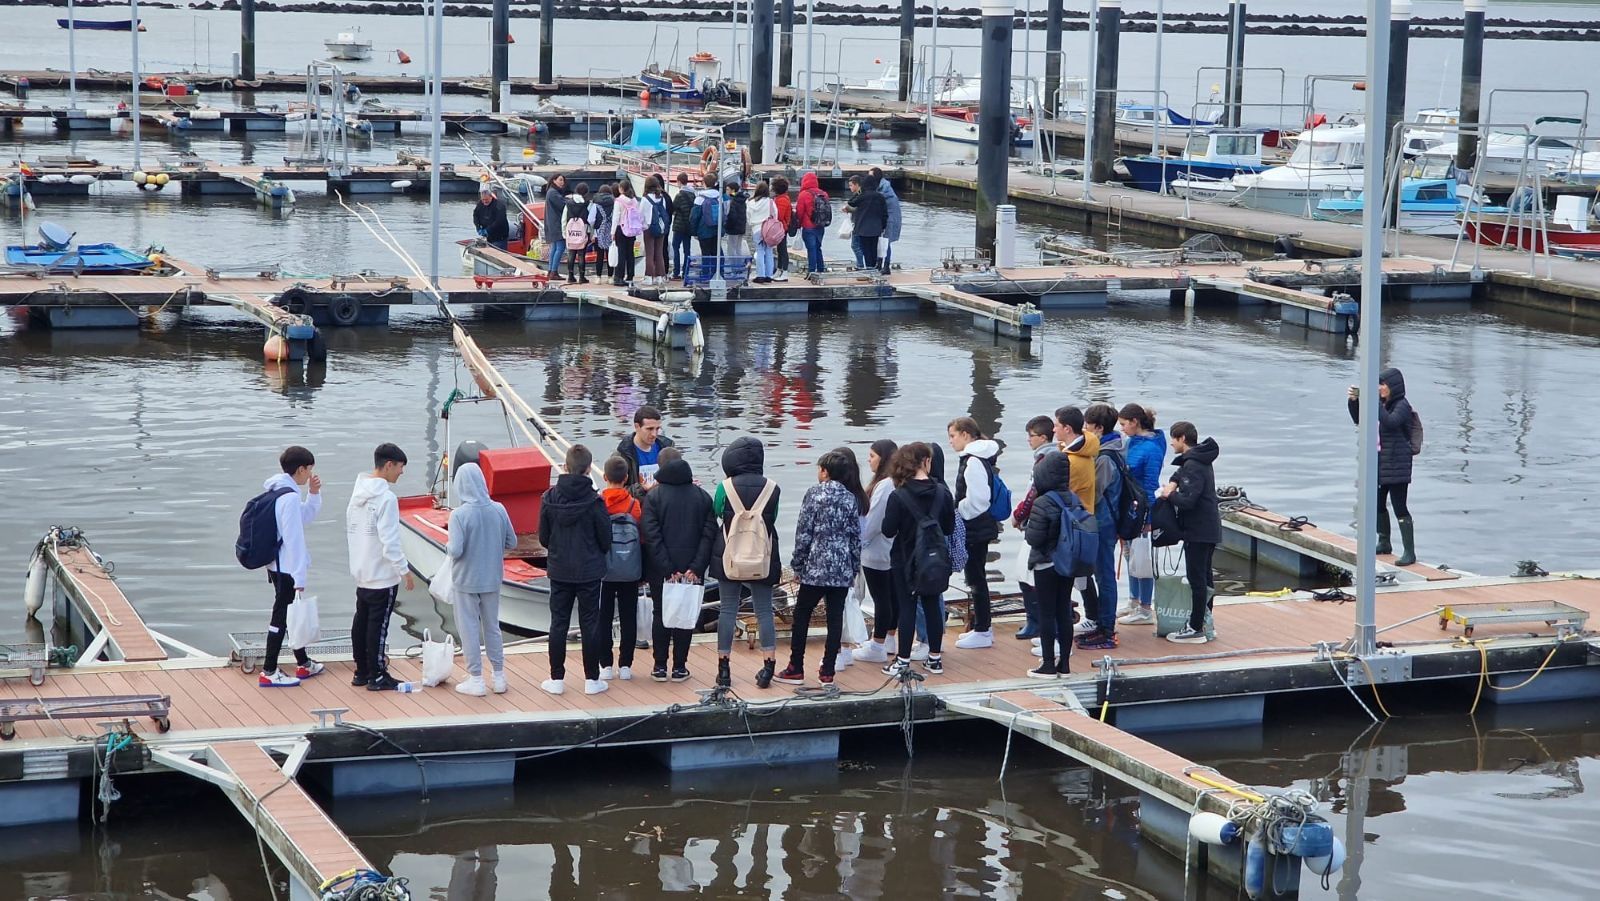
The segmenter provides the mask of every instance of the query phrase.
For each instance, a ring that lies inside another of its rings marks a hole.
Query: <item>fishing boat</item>
[[[978,108],[965,106],[937,106],[932,109],[931,130],[934,138],[963,144],[976,145],[979,141]],[[1026,130],[1027,121],[1012,118],[1011,143],[1013,147],[1032,147],[1032,137]]]
[[[732,95],[729,85],[719,78],[720,60],[710,52],[701,51],[689,57],[689,73],[662,68],[656,63],[652,63],[640,72],[639,78],[645,87],[647,99],[693,103],[699,103],[728,100]]]
[[[1281,145],[1280,132],[1270,129],[1199,131],[1191,136],[1182,155],[1174,157],[1147,155],[1125,157],[1121,161],[1129,173],[1128,184],[1142,190],[1165,193],[1174,179],[1195,176],[1215,180],[1231,180],[1235,175],[1257,173],[1270,167],[1269,152],[1276,153]]]
[[[1463,212],[1458,219],[1467,238],[1481,245],[1505,248],[1514,248],[1581,258],[1600,258],[1600,226],[1586,197],[1568,195],[1557,197],[1556,211],[1542,218],[1535,209],[1531,189],[1525,188],[1512,198],[1505,211],[1496,213],[1473,210]]]
[[[360,27],[356,26],[347,31],[339,32],[334,39],[324,40],[329,59],[359,61],[371,59],[373,46],[372,42],[361,38]]]
[[[1227,180],[1213,180],[1195,176],[1173,179],[1171,185],[1174,193],[1195,199],[1224,202],[1243,207],[1309,217],[1321,201],[1362,190],[1364,179],[1365,129],[1361,124],[1318,125],[1300,134],[1288,162],[1257,173],[1238,174]]]
[[[45,222],[39,226],[40,243],[33,245],[10,245],[6,247],[4,261],[7,267],[19,268],[48,273],[66,272],[89,275],[119,274],[139,272],[154,266],[154,261],[147,256],[110,243],[91,244],[72,247],[74,234],[53,223]]]
[[[136,23],[139,31],[143,32],[147,30],[142,21],[130,19],[102,20],[66,19],[67,18],[56,19],[59,28],[73,30],[132,31]]]

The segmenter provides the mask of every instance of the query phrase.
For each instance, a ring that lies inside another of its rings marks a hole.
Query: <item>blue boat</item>
[[[90,20],[61,18],[57,20],[58,27],[64,29],[85,30],[120,31],[132,31],[136,21],[130,19],[110,20]],[[139,30],[144,30],[141,24]]]
[[[139,272],[153,266],[153,261],[148,257],[110,243],[101,243],[68,248],[54,247],[45,244],[29,246],[12,245],[6,247],[5,264],[15,267],[37,267],[49,272],[67,272],[89,274],[115,274]]]
[[[1401,185],[1401,205],[1398,225],[1403,230],[1413,233],[1452,236],[1459,232],[1460,226],[1457,217],[1468,210],[1470,204],[1458,194],[1458,183],[1453,175],[1440,178],[1404,178]],[[1313,216],[1318,220],[1360,224],[1364,214],[1365,192],[1349,198],[1329,198],[1319,202]],[[1470,206],[1476,213],[1506,213],[1506,207],[1487,205],[1481,199]]]
[[[591,164],[601,164],[615,161],[620,156],[637,157],[673,153],[700,155],[700,148],[690,145],[670,145],[664,141],[663,124],[660,120],[652,118],[639,118],[633,120],[624,140],[619,142],[607,141],[593,141],[589,143],[588,160]]]
[[[690,57],[690,73],[685,73],[663,68],[653,63],[640,72],[639,79],[644,84],[649,99],[690,103],[723,102],[732,98],[730,86],[719,78],[720,61],[709,52],[702,51]]]
[[[1152,155],[1125,157],[1121,161],[1129,173],[1128,185],[1143,190],[1166,194],[1175,179],[1195,176],[1202,179],[1228,181],[1236,175],[1258,173],[1270,167],[1263,157],[1266,151],[1278,146],[1279,134],[1276,130],[1252,129],[1246,130],[1209,131],[1193,134],[1183,154],[1177,157],[1160,157]]]

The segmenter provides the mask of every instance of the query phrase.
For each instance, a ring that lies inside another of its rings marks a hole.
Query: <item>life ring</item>
[[[689,62],[708,62],[713,61],[717,58],[709,51],[700,51],[689,57]]]
[[[328,316],[333,323],[339,326],[352,326],[359,320],[362,310],[362,303],[360,299],[348,294],[341,294],[331,299],[328,303],[327,308]]]

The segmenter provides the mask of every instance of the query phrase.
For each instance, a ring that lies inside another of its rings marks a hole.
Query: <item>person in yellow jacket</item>
[[[1059,408],[1055,413],[1054,436],[1059,447],[1067,456],[1069,464],[1069,489],[1080,501],[1089,513],[1095,513],[1097,490],[1096,465],[1100,444],[1098,436],[1084,433],[1084,415],[1080,408],[1069,405]],[[1080,635],[1092,633],[1099,625],[1088,617],[1098,609],[1098,588],[1093,577],[1081,577],[1076,582],[1083,608],[1074,628],[1074,634]]]

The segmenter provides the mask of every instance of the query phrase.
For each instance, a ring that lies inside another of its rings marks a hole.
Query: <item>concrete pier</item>
[[[1014,8],[1009,0],[983,0],[981,76],[978,147],[975,247],[993,257],[996,233],[996,208],[1006,202],[1009,152],[1012,126],[1009,92],[1012,64]]]
[[[1459,121],[1463,125],[1480,123],[1484,33],[1487,0],[1464,0],[1464,18],[1460,92],[1459,103],[1460,114]],[[1468,170],[1475,168],[1479,136],[1475,132],[1464,130],[1459,134],[1456,164],[1459,169]]]
[[[1113,147],[1116,133],[1117,80],[1120,40],[1121,0],[1102,0],[1098,14],[1096,58],[1095,95],[1093,99],[1094,124],[1091,180],[1099,182],[1110,181],[1114,171],[1115,155]]]

